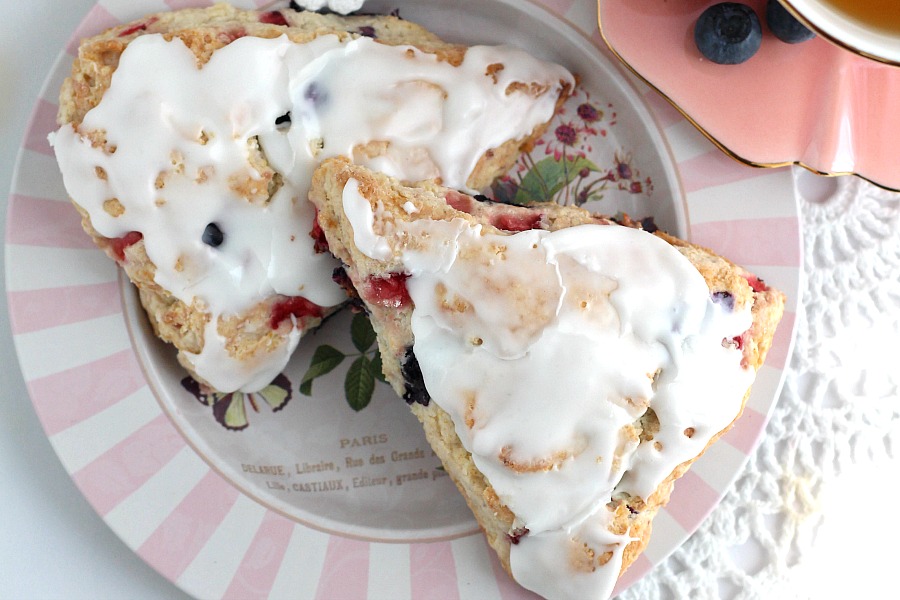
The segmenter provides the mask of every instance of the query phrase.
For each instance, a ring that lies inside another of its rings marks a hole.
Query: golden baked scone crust
[[[345,184],[351,178],[358,182],[360,195],[378,209],[379,218],[386,231],[403,230],[391,225],[391,221],[439,220],[448,221],[458,219],[481,224],[486,233],[505,233],[493,224],[521,224],[551,231],[586,223],[608,223],[611,228],[620,226],[581,209],[550,204],[534,205],[528,208],[482,203],[432,184],[411,188],[384,176],[353,165],[342,159],[333,159],[322,164],[315,174],[310,198],[318,209],[318,221],[326,236],[331,252],[343,262],[349,279],[370,313],[373,326],[377,333],[386,377],[399,395],[409,394],[408,382],[404,380],[403,364],[414,341],[410,323],[413,306],[387,306],[370,290],[369,281],[403,271],[399,258],[379,262],[364,254],[355,246],[353,229],[343,212],[342,195]],[[411,408],[424,427],[427,438],[474,513],[487,539],[508,571],[515,515],[503,504],[461,443],[451,417],[434,402],[424,405],[413,401]],[[756,371],[763,363],[784,308],[784,294],[762,284],[755,276],[708,250],[662,233],[656,233],[690,261],[705,280],[711,293],[728,292],[733,297],[736,308],[752,306],[753,324],[743,340],[743,364]],[[645,548],[650,536],[653,517],[668,500],[675,481],[687,471],[698,455],[676,467],[649,498],[616,498],[615,519],[611,528],[620,533],[627,531],[635,539],[624,550],[622,573]],[[729,429],[730,425],[712,437],[710,445]],[[403,209],[411,202],[416,210]]]
[[[58,125],[80,126],[86,114],[100,102],[110,85],[122,54],[130,42],[142,36],[159,33],[167,40],[179,38],[196,56],[198,66],[205,64],[216,51],[242,37],[275,38],[286,35],[292,42],[303,43],[324,35],[336,35],[340,40],[364,36],[388,45],[411,45],[453,65],[462,63],[467,47],[444,42],[423,27],[394,16],[343,16],[291,10],[269,11],[241,11],[226,3],[207,8],[189,9],[153,14],[113,28],[81,42],[71,73],[61,88],[58,117]],[[146,253],[143,240],[138,237],[110,239],[98,234],[76,197],[73,201],[81,214],[83,228],[100,248],[121,265],[140,291],[140,298],[156,334],[179,349],[177,360],[201,382],[186,355],[199,353],[204,345],[204,330],[211,317],[198,303],[189,305],[173,296],[154,281],[155,266]],[[267,325],[276,306],[288,300],[285,296],[273,296],[232,319],[218,322],[219,333],[226,337],[228,351],[238,359],[268,352],[284,343],[292,328],[289,319],[274,328]],[[467,182],[474,189],[484,188],[510,167],[521,151],[542,133],[545,126],[540,126],[523,139],[512,139],[482,155]],[[270,166],[260,147],[254,143],[248,150],[250,162],[259,173],[259,179],[249,182],[244,194],[249,201],[259,204],[267,202],[276,189],[279,175]],[[116,150],[105,138],[104,131],[78,131],[95,145],[110,154]],[[298,316],[296,327],[302,331],[317,325],[328,311]],[[161,190],[167,183],[161,176],[156,185]]]

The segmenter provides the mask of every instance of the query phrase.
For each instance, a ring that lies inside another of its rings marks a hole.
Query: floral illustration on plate
[[[644,177],[634,163],[632,153],[625,150],[616,150],[610,164],[597,165],[595,149],[603,145],[611,129],[617,125],[617,114],[612,104],[595,101],[587,90],[578,87],[570,98],[560,107],[546,132],[530,151],[526,151],[507,175],[500,178],[492,187],[493,196],[497,201],[520,205],[551,201],[563,205],[581,206],[588,202],[601,200],[607,190],[613,189],[635,195],[652,195],[654,185],[651,176]]]

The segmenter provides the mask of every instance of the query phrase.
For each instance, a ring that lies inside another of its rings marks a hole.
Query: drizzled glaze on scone
[[[180,358],[203,380],[219,391],[254,391],[266,385],[283,368],[299,340],[298,330],[268,338],[248,356],[235,350],[235,337],[223,334],[227,321],[279,296],[304,299],[313,310],[335,306],[345,299],[344,292],[330,281],[336,262],[316,251],[311,236],[315,212],[306,199],[311,174],[318,160],[345,153],[364,163],[408,181],[434,177],[464,190],[480,157],[508,140],[524,138],[552,116],[561,88],[573,84],[570,73],[509,48],[470,47],[458,67],[409,46],[389,46],[364,37],[352,39],[327,34],[300,45],[283,36],[275,39],[243,37],[214,52],[201,69],[195,56],[179,39],[147,34],[132,41],[122,54],[108,91],[80,124],[62,127],[52,139],[67,189],[99,235],[106,237],[120,262],[126,260],[127,246],[142,241],[157,286],[207,319],[197,352],[182,351]],[[285,316],[272,326],[301,320],[309,312],[279,311],[287,300],[265,309]]]
[[[412,305],[413,352],[431,400],[450,415],[460,440],[501,501],[516,517],[509,532],[511,572],[519,584],[549,598],[604,598],[610,595],[622,567],[622,552],[632,539],[619,512],[639,509],[678,465],[698,455],[737,415],[755,372],[743,364],[742,349],[735,343],[752,324],[751,299],[713,296],[703,276],[675,247],[648,233],[623,227],[587,224],[556,231],[534,230],[504,235],[465,220],[399,220],[362,195],[357,181],[351,178],[343,188],[342,209],[353,229],[353,245],[364,255],[402,269]]]

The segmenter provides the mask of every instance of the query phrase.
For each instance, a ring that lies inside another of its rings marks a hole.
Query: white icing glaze
[[[753,321],[749,308],[733,312],[711,301],[705,280],[686,258],[664,241],[644,232],[619,226],[583,225],[553,232],[536,230],[507,235],[489,234],[459,218],[451,222],[415,221],[401,226],[417,242],[415,251],[402,247],[391,248],[410,275],[406,283],[413,302],[414,352],[433,401],[450,414],[463,444],[502,500],[517,516],[516,526],[530,530],[511,550],[511,568],[518,583],[549,598],[605,598],[613,591],[629,536],[610,533],[611,514],[607,506],[615,492],[647,498],[678,464],[698,454],[737,414],[754,374],[741,366],[742,352],[723,342],[744,333]],[[344,189],[343,206],[351,221],[376,222],[378,215],[356,189]],[[651,441],[641,442],[631,428],[649,405],[658,416],[660,428]],[[609,562],[584,570],[574,568],[573,559],[586,543],[598,557],[611,552]],[[407,235],[399,234],[383,241],[394,243]],[[367,255],[377,242],[359,248]],[[422,239],[437,241],[423,247]]]
[[[308,10],[317,11],[327,6],[332,11],[345,15],[360,9],[366,0],[295,0],[298,5]]]
[[[369,255],[381,260],[388,260],[391,255],[391,250],[384,238],[375,234],[374,229],[374,215],[371,210],[366,213],[357,212],[347,215],[354,232],[354,242],[357,246],[367,248]],[[343,191],[344,196],[350,198],[359,196],[358,188],[359,182],[354,179],[349,179],[346,184]]]
[[[458,69],[412,48],[385,46],[365,37],[343,43],[330,34],[304,44],[291,43],[286,36],[275,39],[244,37],[215,52],[200,70],[195,57],[178,38],[168,42],[160,35],[144,35],[131,42],[122,55],[111,84],[98,106],[87,113],[80,128],[64,127],[50,137],[70,196],[89,213],[93,227],[102,235],[114,239],[136,230],[142,234],[147,254],[156,267],[155,281],[178,299],[206,307],[216,324],[218,317],[237,314],[274,295],[301,296],[324,308],[343,302],[346,294],[330,280],[336,262],[329,256],[315,253],[310,236],[315,211],[306,199],[313,169],[325,156],[352,155],[354,147],[372,141],[390,142],[387,154],[364,162],[407,180],[439,176],[448,184],[461,188],[478,159],[487,150],[507,140],[523,137],[552,116],[560,81],[573,81],[567,71],[508,48],[471,48]],[[247,360],[236,360],[224,348],[215,327],[207,327],[202,353],[189,357],[198,374],[220,391],[260,389],[285,365],[298,339],[293,335],[279,348]],[[270,166],[281,176],[281,188],[267,201],[265,191],[252,203],[239,193],[237,184],[260,185],[261,173],[250,161],[250,147],[257,138]],[[508,81],[543,81],[551,91],[536,99],[521,93],[504,94]],[[201,241],[208,223],[215,223],[224,234],[224,243],[214,249]],[[83,134],[103,129],[114,154],[92,146]],[[496,84],[484,72],[492,62],[506,65]],[[125,212],[115,217],[104,210],[104,203],[115,197]],[[290,127],[277,127],[276,118],[291,112]],[[157,189],[157,176],[168,171],[164,189]]]

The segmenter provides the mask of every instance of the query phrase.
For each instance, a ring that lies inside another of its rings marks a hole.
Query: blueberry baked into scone
[[[431,179],[474,192],[504,173],[544,129],[575,83],[572,75],[560,66],[541,61],[511,47],[462,46],[446,43],[422,27],[393,16],[339,16],[297,11],[241,11],[225,4],[151,15],[84,40],[60,94],[59,130],[50,136],[68,193],[81,214],[84,230],[122,267],[137,288],[155,333],[178,348],[178,361],[199,381],[216,392],[255,391],[265,386],[284,368],[301,335],[347,299],[331,276],[337,262],[315,249],[314,209],[306,197],[313,169],[325,157],[342,155],[403,180]]]
[[[675,481],[741,414],[757,369],[762,365],[784,307],[784,296],[748,272],[709,251],[670,236],[616,224],[578,208],[539,204],[528,208],[489,203],[432,183],[411,187],[340,158],[326,160],[315,173],[310,194],[329,249],[342,262],[350,285],[367,310],[377,334],[386,378],[419,417],[431,445],[467,501],[501,562],[519,584],[548,598],[606,598],[619,577],[647,545],[654,515],[668,500]]]

